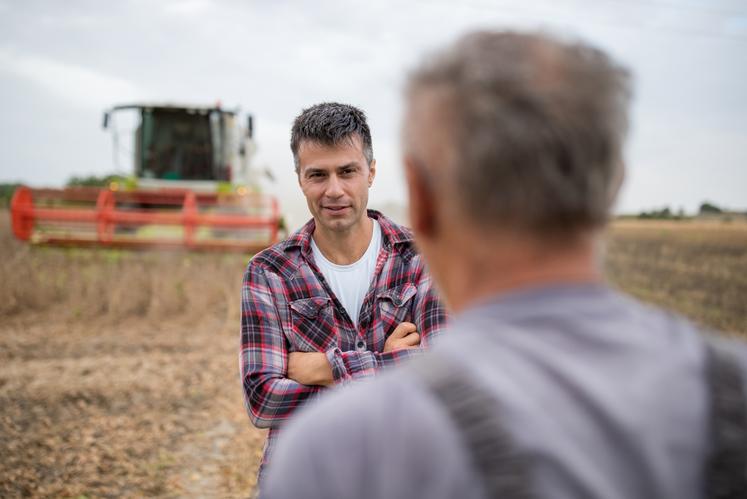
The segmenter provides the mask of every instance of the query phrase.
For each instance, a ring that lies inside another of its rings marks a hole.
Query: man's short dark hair
[[[365,113],[361,110],[351,105],[329,102],[325,102],[306,108],[295,119],[292,127],[290,144],[294,159],[297,174],[300,168],[298,153],[302,141],[309,141],[328,146],[336,146],[345,142],[351,142],[356,135],[360,137],[363,148],[363,153],[369,165],[373,160],[372,140]]]

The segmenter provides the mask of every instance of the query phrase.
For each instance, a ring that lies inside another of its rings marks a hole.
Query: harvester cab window
[[[142,111],[141,134],[141,160],[139,166],[139,176],[146,178],[153,178],[171,180],[220,180],[219,175],[221,168],[220,148],[217,141],[221,138],[214,133],[212,113],[185,109],[171,109],[147,108]]]

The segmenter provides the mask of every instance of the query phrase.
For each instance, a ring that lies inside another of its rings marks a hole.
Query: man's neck
[[[498,295],[505,294],[526,288],[564,284],[574,284],[602,282],[603,278],[598,259],[597,239],[591,237],[561,245],[549,244],[545,246],[518,242],[504,244],[503,246],[486,245],[470,254],[470,258],[458,259],[464,264],[451,266],[444,277],[449,280],[449,306],[453,311],[458,312],[471,305]],[[482,248],[491,248],[491,251],[483,251]]]
[[[336,231],[326,230],[318,224],[316,226],[312,236],[317,246],[326,259],[337,265],[348,265],[356,262],[364,255],[370,243],[373,233],[373,220],[366,215],[361,221],[346,231]]]

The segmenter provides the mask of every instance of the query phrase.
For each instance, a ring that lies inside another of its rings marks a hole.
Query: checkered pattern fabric
[[[391,221],[376,211],[369,210],[368,215],[378,221],[382,231],[382,249],[378,257],[373,280],[363,302],[357,328],[332,292],[314,262],[310,244],[315,225],[313,219],[286,240],[256,255],[249,263],[244,276],[242,294],[240,366],[246,408],[253,424],[261,428],[271,428],[262,463],[266,463],[279,428],[299,406],[319,393],[324,387],[302,385],[286,377],[288,352],[326,352],[336,382],[346,382],[371,376],[379,369],[416,354],[430,343],[444,325],[446,313],[433,288],[430,276],[425,272],[422,259],[414,250],[411,231]],[[385,341],[399,323],[413,322],[421,336],[421,348],[383,353]]]

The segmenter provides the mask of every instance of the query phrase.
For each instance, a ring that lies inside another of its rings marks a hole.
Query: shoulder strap
[[[747,497],[747,399],[741,370],[738,363],[722,342],[706,333],[705,338],[707,349],[707,380],[710,387],[711,401],[711,420],[712,450],[707,462],[706,475],[706,497],[713,499],[734,499]]]
[[[488,497],[507,497],[529,499],[534,496],[530,493],[528,466],[524,457],[516,451],[509,433],[499,423],[497,400],[457,365],[446,357],[430,352],[428,356],[416,359],[410,365],[421,378],[430,392],[445,407],[471,458],[474,468],[482,478]],[[740,366],[731,353],[717,340],[706,334],[707,358],[707,379],[711,395],[710,401],[712,446],[706,469],[706,497],[710,499],[738,499],[747,497],[747,396]]]
[[[489,391],[482,387],[455,362],[441,355],[430,352],[428,356],[416,359],[410,365],[422,379],[429,391],[446,409],[472,461],[473,467],[482,479],[488,497],[502,498],[531,499],[528,475],[528,467],[524,457],[515,449],[510,435],[500,423],[498,404],[496,399]]]

